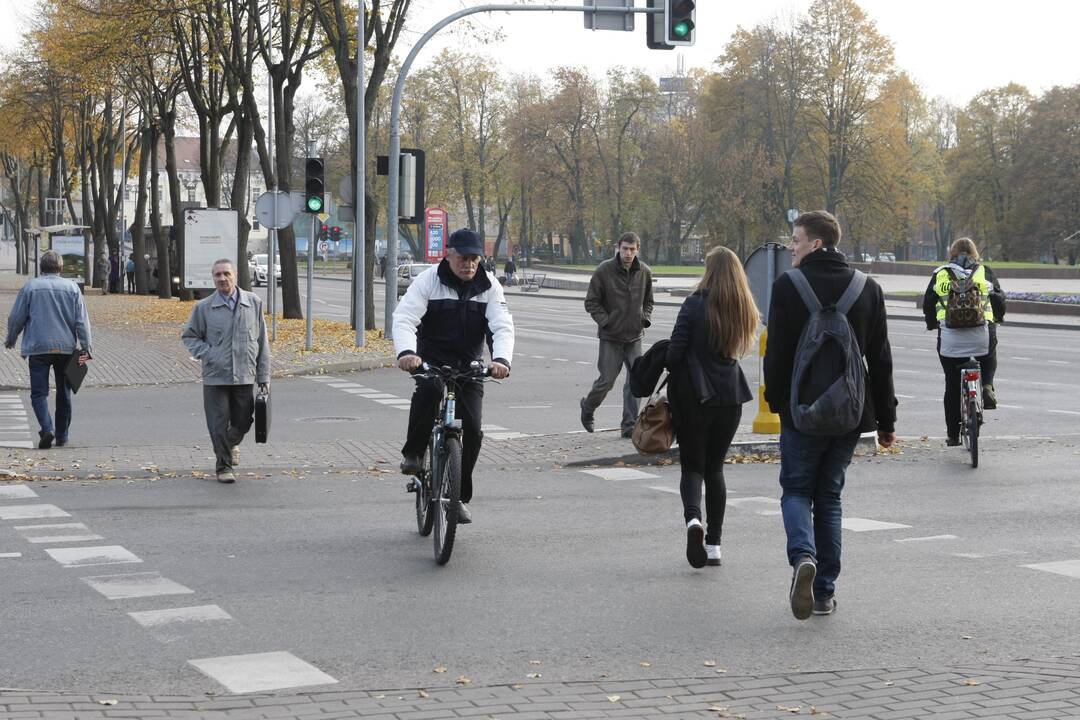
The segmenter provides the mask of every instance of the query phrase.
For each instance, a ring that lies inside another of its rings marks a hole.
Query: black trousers
[[[971,358],[959,358],[938,356],[945,375],[944,410],[948,437],[958,437],[960,432],[961,416],[961,392],[960,369]],[[993,385],[997,364],[996,350],[997,346],[996,325],[992,324],[989,327],[989,349],[988,354],[974,358],[980,363],[982,380],[983,385]]]
[[[254,401],[253,385],[203,385],[204,412],[216,459],[216,473],[232,469],[231,450],[233,446],[239,445],[253,423],[254,415]]]
[[[473,492],[472,473],[477,461],[482,441],[482,406],[484,391],[483,382],[468,382],[459,385],[456,397],[456,417],[462,421],[461,502],[471,502]],[[402,454],[423,457],[426,452],[431,433],[442,396],[442,381],[435,379],[417,380],[411,403],[406,443],[402,448]]]
[[[705,542],[710,545],[720,545],[726,505],[726,485],[723,471],[724,459],[740,422],[743,406],[711,406],[699,404],[681,411],[678,432],[681,472],[680,492],[684,508],[684,520],[702,519],[701,506],[702,484],[705,489],[706,519]]]

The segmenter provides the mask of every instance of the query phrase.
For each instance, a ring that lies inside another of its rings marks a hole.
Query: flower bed
[[[1080,295],[1074,294],[1072,295],[1028,292],[1019,292],[1005,291],[1006,300],[1016,300],[1034,302],[1054,303],[1072,305],[1080,305]]]

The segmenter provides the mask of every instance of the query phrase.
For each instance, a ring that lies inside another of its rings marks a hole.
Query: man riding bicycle
[[[501,286],[492,275],[480,268],[484,247],[480,235],[463,227],[449,236],[446,259],[415,277],[394,313],[393,336],[399,369],[414,373],[424,362],[437,367],[448,366],[463,370],[482,358],[485,339],[489,339],[492,378],[503,379],[509,375],[514,343],[514,327]],[[458,524],[471,523],[468,505],[473,495],[472,474],[481,446],[483,383],[479,380],[461,384],[458,389],[456,409],[463,429],[460,507],[458,511]],[[422,470],[422,460],[442,395],[439,379],[424,378],[417,381],[411,404],[406,441],[402,449],[401,472],[414,476]]]

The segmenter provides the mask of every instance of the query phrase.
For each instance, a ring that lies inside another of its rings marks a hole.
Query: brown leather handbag
[[[632,432],[631,439],[636,449],[642,454],[657,454],[667,452],[673,444],[675,439],[675,433],[667,397],[659,393],[667,383],[667,374],[640,412]]]

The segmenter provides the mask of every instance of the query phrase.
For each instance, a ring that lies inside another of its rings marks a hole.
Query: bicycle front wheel
[[[978,447],[979,429],[979,418],[977,401],[974,397],[968,400],[966,421],[967,427],[968,445],[973,469],[978,467],[979,457]]]
[[[460,496],[462,447],[460,437],[446,437],[444,447],[444,454],[434,485],[434,501],[432,505],[434,517],[434,552],[437,563],[443,565],[449,561],[453,548],[458,520],[458,511]]]

